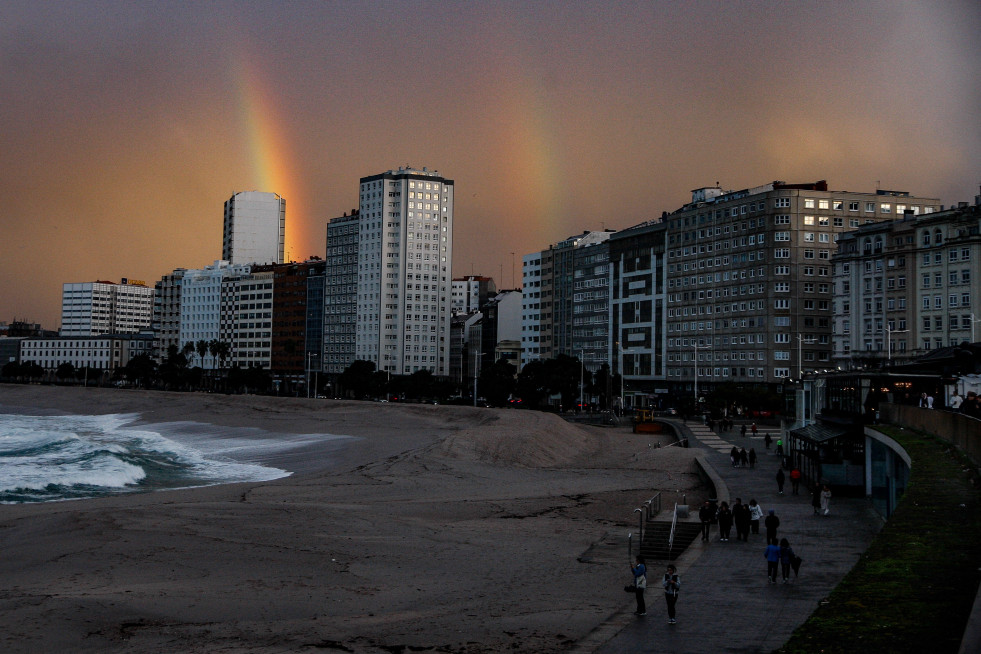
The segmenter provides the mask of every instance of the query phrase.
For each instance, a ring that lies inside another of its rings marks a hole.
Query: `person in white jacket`
[[[755,499],[751,499],[749,504],[751,523],[751,532],[754,534],[759,534],[760,520],[764,517],[764,512],[762,508]]]

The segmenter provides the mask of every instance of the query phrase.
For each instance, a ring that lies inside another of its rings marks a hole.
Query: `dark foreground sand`
[[[298,473],[281,480],[38,505],[0,505],[0,652],[557,652],[566,649],[632,600],[621,589],[629,578],[625,541],[633,523],[633,509],[657,489],[688,490],[690,504],[699,491],[689,449],[649,449],[652,438],[622,429],[582,429],[545,413],[471,408],[0,385],[0,405],[83,413],[140,413],[146,423],[196,421],[231,427],[251,426],[275,433],[344,434],[360,438],[323,447],[309,446],[268,462]]]

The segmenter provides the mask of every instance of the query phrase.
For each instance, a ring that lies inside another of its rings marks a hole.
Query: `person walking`
[[[758,432],[758,428],[755,422],[753,422],[751,428],[752,434],[754,437],[757,436]]]
[[[769,583],[776,583],[777,572],[780,559],[780,547],[776,544],[771,543],[767,545],[764,555],[767,561],[767,575]]]
[[[769,450],[773,440],[770,434],[766,433],[764,437],[764,441],[766,449]]]
[[[832,494],[830,488],[825,484],[821,492],[820,497],[820,503],[821,511],[824,516],[830,516],[830,510],[829,505]]]
[[[762,508],[755,499],[751,499],[749,503],[750,523],[750,527],[753,534],[759,534],[759,529],[760,521],[763,517],[764,513]]]
[[[783,444],[782,439],[777,439],[776,444],[776,454],[781,457],[783,456]]]
[[[747,541],[749,532],[751,519],[750,515],[750,511],[747,505],[741,503],[741,499],[737,497],[732,509],[733,520],[736,530],[737,540]]]
[[[778,468],[776,475],[776,480],[778,487],[778,494],[783,495],[784,493],[785,475],[782,468]]]
[[[717,516],[720,532],[720,541],[728,543],[733,523],[733,514],[727,502],[722,502],[717,512]]]
[[[712,507],[710,502],[707,499],[703,504],[699,511],[699,519],[701,523],[702,531],[702,541],[708,541],[710,534],[710,528],[712,520],[715,516],[715,512]]]
[[[740,433],[742,437],[745,437],[747,432],[747,428],[745,424],[741,425]]]
[[[748,453],[748,457],[750,468],[754,468],[757,460],[757,456],[754,448],[751,447]]]
[[[792,563],[795,557],[795,554],[787,539],[783,538],[780,542],[779,547],[782,578],[785,584],[789,582],[789,576]]]
[[[740,448],[739,455],[740,467],[746,467],[748,463],[748,456],[747,452],[745,448]]]
[[[776,516],[775,511],[771,509],[764,521],[764,527],[765,525],[767,544],[777,544],[777,530],[780,524],[779,516]]]
[[[813,488],[812,495],[812,499],[811,503],[813,508],[814,515],[819,515],[820,511],[821,503],[821,488],[815,484]]]
[[[636,565],[630,567],[634,578],[634,582],[633,586],[636,598],[636,607],[635,615],[641,616],[646,615],[646,605],[644,595],[647,584],[645,558],[638,554],[636,557]]]
[[[789,474],[792,486],[792,494],[797,495],[799,494],[799,490],[802,474],[800,470],[797,466],[793,466]]]
[[[676,604],[681,583],[679,576],[674,565],[669,564],[664,575],[662,583],[665,592],[665,596],[668,612],[668,624],[676,624]]]

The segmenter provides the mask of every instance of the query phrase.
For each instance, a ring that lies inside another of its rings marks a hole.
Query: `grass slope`
[[[981,493],[976,486],[977,475],[973,465],[952,446],[928,434],[883,425],[879,430],[896,440],[911,455],[912,467],[907,492],[864,555],[828,598],[777,653],[786,654],[877,652],[884,654],[957,652],[981,580]]]

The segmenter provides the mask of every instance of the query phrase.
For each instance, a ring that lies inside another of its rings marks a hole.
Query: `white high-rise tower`
[[[275,193],[267,192],[250,191],[236,193],[225,203],[222,259],[236,265],[284,263],[285,224],[285,199]]]
[[[357,281],[356,358],[375,362],[378,370],[399,374],[428,370],[439,377],[449,375],[449,341],[451,309],[453,202],[454,182],[426,169],[400,168],[360,179],[360,225]]]

